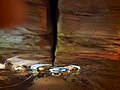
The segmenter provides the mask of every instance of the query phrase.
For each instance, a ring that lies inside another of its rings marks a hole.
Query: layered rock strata
[[[120,24],[120,1],[118,0],[113,1],[111,0],[92,0],[94,1],[88,0],[60,0],[59,3],[59,9],[60,13],[58,23],[58,42],[56,54],[56,62],[62,62],[62,60],[66,62],[70,62],[70,60],[77,63],[79,62],[74,60],[76,59],[87,58],[102,58],[115,60],[119,60],[120,56]]]
[[[7,58],[10,57],[17,55],[19,55],[24,58],[28,59],[32,59],[43,60],[44,63],[44,60],[49,61],[51,60],[51,56],[52,40],[51,28],[50,13],[49,0],[26,0],[27,7],[26,16],[27,17],[25,22],[23,24],[16,27],[15,28],[3,29],[0,30],[0,54],[7,57]]]

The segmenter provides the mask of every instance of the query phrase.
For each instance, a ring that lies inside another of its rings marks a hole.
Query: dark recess
[[[53,28],[53,34],[52,32],[53,36],[53,41],[52,54],[52,63],[54,67],[55,58],[55,54],[57,42],[57,26],[58,12],[58,0],[50,0],[51,14],[52,26],[53,26],[52,30]]]

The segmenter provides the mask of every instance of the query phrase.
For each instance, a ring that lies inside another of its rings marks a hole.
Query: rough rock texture
[[[49,60],[47,59],[51,60],[51,55],[52,39],[50,38],[51,36],[51,22],[49,18],[50,16],[50,13],[49,0],[26,0],[27,7],[26,16],[27,16],[26,20],[23,25],[19,25],[18,27],[7,29],[0,30],[0,54],[4,55],[5,54],[8,58],[8,56],[10,57],[16,55],[20,55],[24,57],[25,57],[26,54],[27,59],[34,59],[32,58],[39,60],[45,58],[43,59]],[[48,16],[49,14],[49,17]],[[29,57],[30,56],[32,57]]]
[[[76,64],[81,66],[81,72],[79,76],[78,77],[78,84],[82,85],[87,88],[85,89],[87,90],[115,90],[119,90],[120,88],[120,84],[119,80],[120,76],[120,60],[119,62],[120,56],[120,5],[120,0],[68,0],[59,0],[59,7],[60,13],[58,23],[58,41],[56,53],[56,64]],[[81,88],[80,88],[81,90],[85,90]]]
[[[83,62],[85,63],[81,63],[82,67],[80,75],[78,77],[78,81],[77,83],[73,82],[67,82],[62,79],[59,77],[44,77],[37,80],[33,86],[28,89],[31,90],[40,90],[38,89],[45,90],[61,90],[62,87],[62,90],[119,90],[120,88],[120,74],[118,72],[120,69],[117,68],[120,68],[119,64],[120,64],[120,63],[116,63],[115,61],[114,61],[110,63],[109,60],[103,60],[103,63],[102,60],[97,61],[88,60],[89,61],[88,64],[89,64],[90,62],[91,64],[92,65],[88,65],[84,61],[83,59]],[[112,65],[113,63],[113,67]],[[86,61],[87,62],[87,59]]]
[[[21,84],[23,85],[19,85],[19,83],[24,81],[27,80],[28,77],[30,76],[28,72],[27,71],[25,72],[13,72],[9,70],[1,70],[0,68],[0,89],[3,90],[15,90],[19,89],[17,90],[23,89],[21,90],[26,90],[27,87],[30,86],[31,82],[27,82],[27,81],[23,83]],[[28,86],[25,86],[25,84],[28,84]],[[8,87],[9,86],[11,87]],[[15,86],[17,87],[14,87]]]
[[[60,0],[59,2],[59,6],[60,14],[58,22],[58,41],[57,50],[56,54],[57,58],[56,60],[58,61],[64,58],[65,59],[73,58],[70,56],[75,56],[76,58],[81,57],[81,58],[85,57],[92,58],[107,58],[117,60],[119,60],[120,56],[119,57],[120,51],[120,26],[119,28],[120,20],[120,8],[119,3],[120,5],[120,0],[114,0],[116,1],[108,0],[93,0],[95,1],[87,0]]]

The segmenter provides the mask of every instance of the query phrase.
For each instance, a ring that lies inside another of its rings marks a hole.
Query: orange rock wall
[[[97,59],[101,58],[106,59],[119,60],[120,56],[120,0],[75,0],[59,0],[59,6],[60,14],[58,22],[58,42],[56,54],[56,62],[62,62],[63,59],[67,64],[71,59],[74,63],[76,59],[80,59],[79,60],[83,58],[93,59]]]

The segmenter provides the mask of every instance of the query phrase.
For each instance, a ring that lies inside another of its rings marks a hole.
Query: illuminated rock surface
[[[58,38],[55,64],[76,64],[81,66],[80,75],[78,75],[75,81],[73,77],[63,78],[67,80],[65,82],[62,78],[55,77],[45,77],[38,80],[35,83],[29,90],[56,90],[54,89],[63,90],[120,90],[120,60],[119,62],[120,56],[120,15],[120,0],[59,0],[59,4],[58,7],[60,12],[58,22],[58,33],[57,38]],[[51,48],[52,44],[51,35],[51,24],[49,18],[49,6],[46,0],[40,0],[40,2],[37,0],[25,0],[30,3],[28,3],[28,11],[27,17],[28,15],[27,21],[22,25],[14,29],[4,30],[0,30],[0,53],[3,57],[8,58],[12,57],[19,54],[21,58],[25,59],[38,60],[42,63],[50,63],[51,57]]]
[[[119,27],[120,21],[120,5],[119,7],[120,1],[118,0],[114,1],[110,0],[105,0],[107,1],[101,0],[97,0],[93,1],[87,0],[60,0],[59,3],[59,7],[58,5],[60,12],[58,23],[58,42],[56,54],[56,59],[57,61],[68,60],[69,63],[69,59],[80,58],[103,58],[115,60],[119,60],[120,56],[119,57],[120,51],[120,25]]]
[[[78,90],[87,90],[88,86],[89,90],[118,90],[120,89],[120,84],[119,80],[120,76],[120,60],[119,62],[120,56],[120,4],[120,0],[68,0],[59,0],[59,6],[60,13],[58,23],[58,41],[56,53],[56,64],[76,64],[81,66],[81,71],[79,76],[78,77],[79,84],[84,86],[86,89],[82,89],[80,85]],[[68,80],[69,82],[69,77]]]
[[[15,55],[19,55],[19,54],[24,56],[27,55],[27,59],[30,59],[34,57],[34,59],[40,60],[41,59],[45,59],[50,61],[51,59],[51,49],[52,45],[51,26],[50,27],[51,22],[49,18],[48,20],[48,14],[50,18],[49,9],[50,9],[49,4],[49,0],[43,1],[45,0],[40,0],[38,3],[38,0],[26,0],[27,4],[27,9],[26,14],[27,18],[23,25],[19,25],[18,27],[7,29],[0,30],[0,54],[3,55],[7,55],[5,56],[10,57]],[[28,57],[29,56],[31,57]]]

